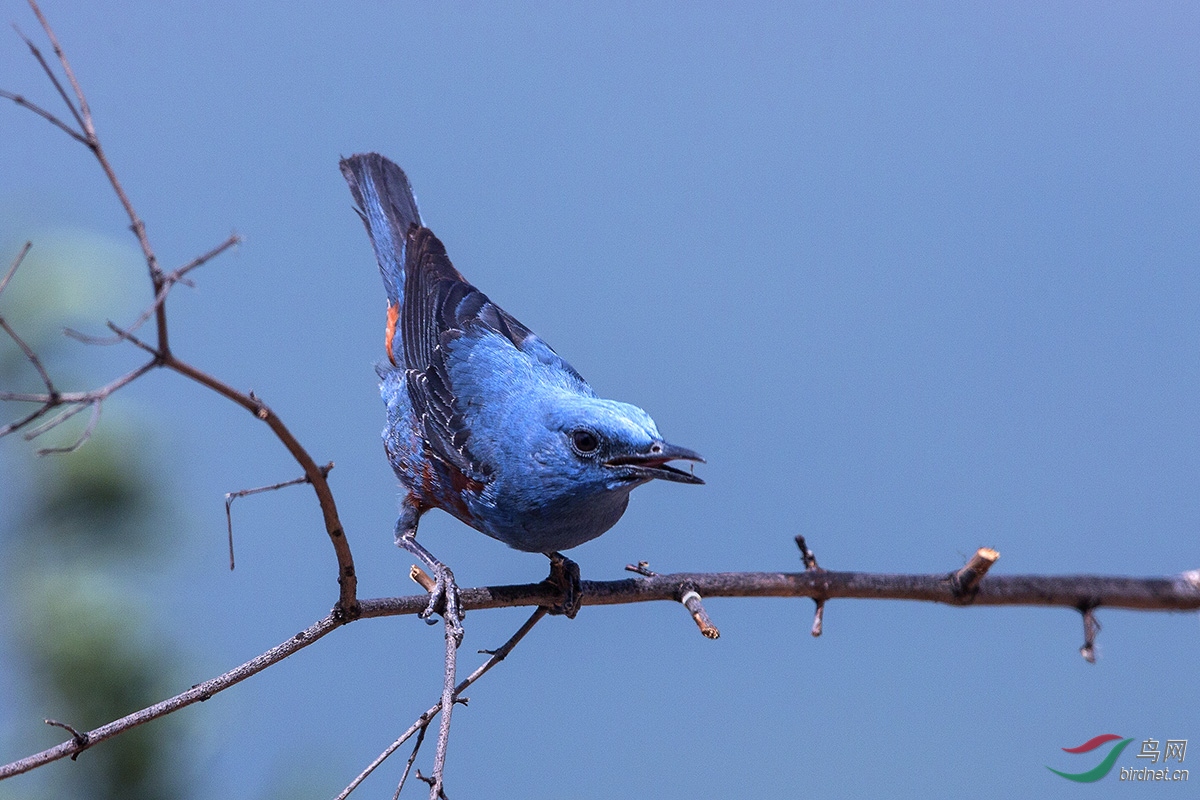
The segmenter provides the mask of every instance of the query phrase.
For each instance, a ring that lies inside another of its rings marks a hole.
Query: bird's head
[[[552,416],[550,427],[559,444],[558,450],[574,465],[574,471],[593,480],[602,482],[610,489],[631,488],[654,479],[693,484],[704,484],[703,480],[692,473],[669,465],[673,459],[704,463],[704,459],[693,450],[666,442],[659,433],[654,422],[644,410],[630,404],[590,397],[576,397],[575,401],[559,407]]]

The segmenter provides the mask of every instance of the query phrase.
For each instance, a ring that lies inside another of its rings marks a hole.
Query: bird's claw
[[[454,637],[456,646],[461,644],[464,634],[462,623],[464,612],[462,611],[459,590],[451,570],[443,564],[433,568],[434,585],[430,591],[428,605],[418,616],[430,624],[436,624],[436,620],[431,619],[432,614],[440,612],[448,624],[450,634]]]
[[[550,573],[545,582],[562,593],[563,598],[561,603],[549,607],[549,613],[553,615],[564,615],[572,620],[581,608],[583,593],[579,567],[576,562],[557,552],[549,554],[551,568]]]

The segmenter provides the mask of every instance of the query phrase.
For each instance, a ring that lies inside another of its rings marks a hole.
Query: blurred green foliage
[[[156,532],[172,526],[171,505],[147,438],[136,431],[118,403],[109,402],[96,434],[76,453],[38,458],[16,435],[0,442],[0,612],[7,621],[0,630],[7,637],[0,651],[10,654],[0,666],[19,692],[1,700],[19,734],[0,738],[23,750],[0,754],[5,762],[66,739],[66,731],[45,726],[36,738],[27,732],[46,717],[86,731],[162,699],[180,689],[182,653],[169,639],[136,582],[136,576],[161,563],[166,550],[154,547]],[[190,797],[192,783],[179,753],[188,743],[187,727],[173,715],[138,728],[84,751],[75,762],[64,760],[0,784],[0,798],[80,798],[84,800],[182,798]],[[80,385],[81,365],[64,350],[78,351],[81,345],[64,346],[62,337],[45,320],[72,308],[50,281],[46,290],[7,291],[0,301],[0,315],[27,323],[18,329],[64,385]],[[11,341],[0,341],[0,386],[30,388],[31,370]],[[83,414],[47,436],[62,445],[78,436],[88,416]],[[6,410],[5,420],[22,411],[12,404]],[[9,289],[23,288],[15,279]]]

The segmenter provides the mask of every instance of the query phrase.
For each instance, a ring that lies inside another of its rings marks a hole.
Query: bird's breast
[[[483,532],[518,550],[546,553],[573,548],[599,536],[616,524],[628,506],[629,492],[623,489],[612,490],[578,486],[564,489],[548,482],[540,487],[508,487],[489,485],[479,497],[468,497],[468,508],[473,518],[483,524],[472,524]]]

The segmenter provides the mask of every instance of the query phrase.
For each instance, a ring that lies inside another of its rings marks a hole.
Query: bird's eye
[[[594,433],[586,429],[576,429],[570,433],[572,446],[577,453],[584,456],[589,456],[594,454],[599,449],[600,443],[598,436]]]

